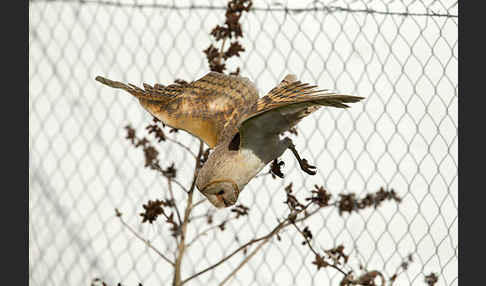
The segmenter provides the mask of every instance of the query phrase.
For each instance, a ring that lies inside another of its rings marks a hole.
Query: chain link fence
[[[299,135],[293,139],[303,156],[319,167],[317,176],[308,176],[301,171],[289,152],[283,155],[285,178],[276,180],[267,175],[254,179],[240,196],[240,201],[250,208],[250,216],[228,223],[226,232],[212,233],[198,240],[188,253],[183,265],[183,276],[194,273],[218,259],[244,241],[268,232],[286,212],[284,186],[292,182],[296,193],[309,192],[314,184],[323,185],[335,196],[348,192],[359,194],[377,190],[382,186],[395,189],[402,198],[402,204],[386,203],[376,209],[342,215],[335,209],[325,209],[307,223],[313,232],[316,248],[327,249],[343,243],[356,270],[360,264],[390,276],[410,252],[414,258],[407,271],[400,275],[395,285],[424,285],[424,276],[434,271],[439,277],[438,285],[458,285],[458,176],[457,104],[458,2],[428,0],[414,1],[355,1],[254,1],[253,9],[242,18],[245,51],[240,58],[229,62],[229,71],[240,65],[242,75],[254,80],[262,95],[274,86],[288,73],[295,73],[301,80],[344,93],[366,97],[362,103],[354,104],[349,110],[323,109],[305,119],[298,127]],[[166,197],[166,181],[143,166],[143,155],[128,144],[123,127],[129,123],[141,133],[151,118],[130,95],[103,87],[93,80],[97,74],[138,85],[143,82],[168,84],[177,79],[194,80],[208,72],[204,50],[210,43],[209,31],[224,20],[225,4],[221,1],[153,1],[121,0],[53,1],[31,0],[29,8],[29,273],[31,285],[89,285],[94,277],[99,277],[114,285],[118,282],[128,285],[168,285],[171,280],[171,269],[154,253],[124,229],[114,215],[114,208],[120,208],[128,222],[164,253],[173,253],[175,246],[166,227],[161,225],[141,225],[138,213],[146,200]],[[338,285],[342,275],[331,269],[315,270],[312,253],[301,245],[301,238],[292,231],[283,232],[281,241],[272,241],[233,279],[231,285]],[[193,164],[188,155],[172,144],[163,142],[159,147],[165,165],[175,162],[181,182],[189,181]],[[230,260],[215,271],[200,276],[190,285],[213,285],[234,268],[238,261]],[[198,142],[184,131],[170,135],[196,149]],[[190,236],[204,229],[205,222],[194,223]],[[228,211],[217,211],[215,221],[228,217]],[[213,208],[207,202],[199,208],[202,215]],[[182,201],[185,195],[180,192],[176,199]]]

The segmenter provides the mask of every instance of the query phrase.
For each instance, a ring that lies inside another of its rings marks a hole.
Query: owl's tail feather
[[[154,101],[166,101],[171,94],[167,94],[165,91],[165,86],[157,84],[153,87],[145,83],[144,84],[144,90],[132,84],[125,84],[121,82],[115,81],[99,76],[98,75],[95,79],[105,85],[109,86],[113,88],[122,89],[126,91],[134,96],[138,99],[144,99]]]

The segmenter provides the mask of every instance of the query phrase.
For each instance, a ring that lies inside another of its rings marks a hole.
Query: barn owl
[[[311,175],[315,174],[315,168],[299,157],[295,147],[290,138],[281,138],[280,134],[296,125],[301,119],[315,111],[322,106],[329,106],[347,109],[346,103],[361,101],[362,97],[335,94],[326,90],[319,90],[314,86],[298,81],[295,75],[288,75],[264,97],[259,98],[257,88],[248,78],[211,72],[201,78],[188,84],[173,84],[166,86],[158,84],[151,86],[144,83],[144,90],[133,85],[114,81],[98,76],[96,80],[108,86],[125,90],[137,98],[144,109],[163,122],[171,127],[184,130],[201,139],[213,150],[197,174],[196,185],[198,189],[217,208],[229,207],[235,204],[242,190],[268,163],[281,156],[286,149],[290,149],[298,161],[302,169]]]

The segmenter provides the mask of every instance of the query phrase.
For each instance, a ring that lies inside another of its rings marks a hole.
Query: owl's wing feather
[[[221,74],[213,71],[198,80],[187,84],[173,84],[166,86],[159,84],[153,86],[143,83],[144,89],[139,88],[131,84],[126,84],[97,76],[96,80],[111,87],[125,90],[137,98],[142,106],[154,116],[171,127],[184,130],[201,139],[211,148],[218,144],[225,137],[224,133],[231,129],[226,126],[235,126],[241,117],[254,108],[258,99],[258,92],[255,86],[246,78]]]
[[[340,108],[349,108],[347,104],[357,102],[363,99],[363,97],[337,94],[324,90],[319,90],[314,86],[296,80],[295,75],[288,75],[278,86],[273,89],[265,96],[259,99],[255,111],[247,115],[239,121],[238,128],[240,135],[240,147],[251,144],[261,144],[270,137],[288,130],[294,126],[302,119],[318,109],[322,106],[328,106]]]
[[[147,100],[164,102],[168,100],[167,97],[179,95],[183,93],[183,88],[177,84],[171,85],[167,87],[159,85],[155,85],[159,88],[154,88],[149,85],[144,83],[144,90],[132,84],[127,84],[112,80],[99,76],[98,75],[95,79],[105,85],[109,86],[113,88],[122,89],[126,91],[134,96],[139,99],[145,99]]]
[[[301,103],[306,103],[305,105],[309,107],[313,106],[312,111],[316,110],[321,106],[329,106],[341,108],[346,108],[350,107],[345,103],[352,103],[364,99],[361,97],[337,94],[330,92],[327,90],[317,90],[316,87],[299,81],[295,81],[279,85],[273,89],[265,96],[258,100],[255,112],[249,114],[239,122],[243,122],[273,109],[277,109],[282,107],[295,105]]]

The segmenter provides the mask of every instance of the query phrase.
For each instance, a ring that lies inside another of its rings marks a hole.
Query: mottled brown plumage
[[[232,135],[236,129],[235,125],[242,116],[253,111],[258,98],[258,92],[255,86],[246,78],[221,74],[213,71],[201,78],[188,84],[172,84],[168,86],[157,84],[153,87],[148,84],[144,83],[144,90],[130,84],[125,84],[98,76],[96,80],[111,87],[123,89],[139,99],[142,106],[154,116],[168,125],[175,128],[185,130],[200,138],[212,148]]]
[[[154,116],[169,126],[187,131],[205,141],[213,150],[199,172],[196,182],[198,188],[216,207],[227,207],[235,203],[240,193],[246,185],[266,164],[282,155],[286,149],[290,149],[296,157],[302,169],[311,175],[315,174],[314,167],[309,165],[306,160],[301,159],[289,138],[280,139],[279,134],[295,126],[301,119],[315,111],[322,106],[329,106],[347,109],[346,103],[358,102],[362,97],[335,94],[298,81],[294,75],[287,75],[278,86],[271,90],[266,96],[259,98],[256,87],[246,78],[211,72],[198,80],[187,84],[174,84],[167,86],[157,84],[153,87],[144,83],[144,89],[99,77],[95,79],[111,87],[123,89],[138,98],[142,106]]]

